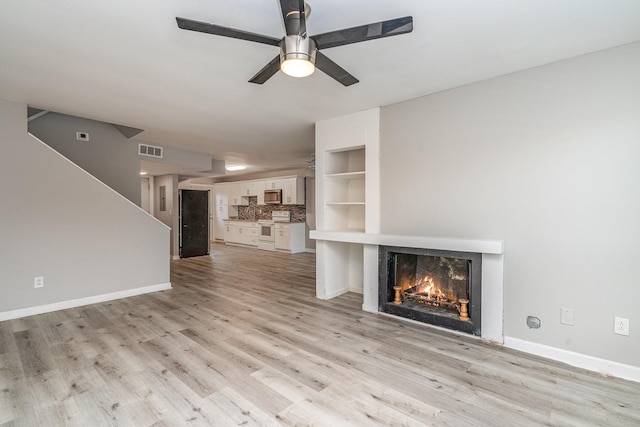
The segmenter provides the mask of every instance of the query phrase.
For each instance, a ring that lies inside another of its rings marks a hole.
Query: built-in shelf
[[[347,179],[347,180],[352,179],[364,179],[365,177],[365,171],[356,171],[354,172],[346,172],[329,174],[325,175],[326,178]]]
[[[325,204],[330,206],[333,205],[338,206],[342,205],[346,206],[353,205],[365,205],[365,202],[329,202]]]
[[[331,230],[340,229],[358,230],[361,232],[365,232],[365,149],[361,146],[357,146],[334,151],[325,152],[324,201],[325,217],[325,229]]]
[[[356,113],[348,117],[328,120],[316,123],[316,169],[317,173],[316,194],[318,216],[316,224],[323,232],[354,235],[364,235],[368,227],[374,231],[378,231],[378,197],[376,192],[378,183],[379,133],[379,109]],[[317,296],[322,299],[329,299],[346,292],[363,293],[365,278],[365,264],[368,266],[377,260],[377,254],[372,251],[370,247],[358,243],[336,240],[319,240],[317,247]],[[365,303],[363,298],[363,307],[371,307],[377,309],[377,300]]]

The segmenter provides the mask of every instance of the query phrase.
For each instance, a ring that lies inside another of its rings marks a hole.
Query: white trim
[[[316,253],[316,249],[314,248],[305,248],[304,252],[309,253]]]
[[[628,365],[617,362],[565,350],[541,344],[506,336],[504,338],[504,346],[510,348],[550,359],[568,364],[572,366],[597,372],[603,375],[617,377],[640,383],[640,367],[636,366]]]
[[[138,288],[130,289],[122,291],[70,300],[49,304],[4,312],[0,312],[0,321],[9,320],[71,308],[104,302],[143,294],[172,289],[171,282]]]
[[[330,241],[376,245],[398,246],[420,248],[467,252],[472,252],[490,254],[503,254],[503,241],[499,240],[473,239],[449,238],[439,237],[396,235],[392,235],[371,233],[311,230],[309,234],[311,239],[326,241]]]

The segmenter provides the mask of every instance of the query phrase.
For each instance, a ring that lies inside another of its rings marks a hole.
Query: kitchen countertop
[[[261,220],[269,220],[270,219],[260,219],[260,220],[256,219],[257,220],[245,219],[230,218],[222,220],[224,221],[237,222],[252,223],[256,223]],[[292,221],[290,222],[280,222],[280,224],[304,224],[304,222],[303,221],[297,222]]]

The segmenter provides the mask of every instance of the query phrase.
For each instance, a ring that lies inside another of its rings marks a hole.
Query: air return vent
[[[145,144],[139,144],[138,147],[138,154],[141,155],[152,157],[161,158],[163,157],[163,148],[149,145]]]

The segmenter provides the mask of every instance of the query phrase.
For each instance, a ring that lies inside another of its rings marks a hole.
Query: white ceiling
[[[473,82],[640,40],[640,0],[309,0],[313,11],[307,25],[309,35],[409,15],[414,17],[414,33],[323,50],[325,54],[361,81],[347,89],[321,72],[299,80],[279,72],[262,86],[246,82],[279,52],[275,47],[177,29],[175,16],[204,21],[279,38],[284,33],[278,0],[3,0],[0,16],[0,98],[23,102],[35,107],[146,130],[134,139],[207,153],[228,163],[248,163],[247,172],[305,167],[315,147],[313,122],[433,93]]]

